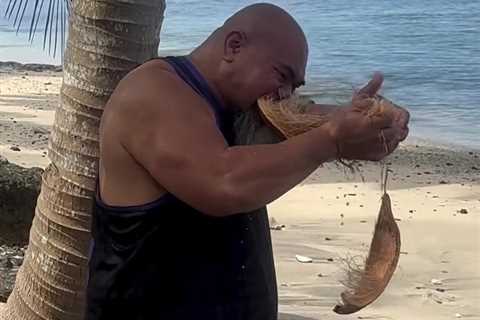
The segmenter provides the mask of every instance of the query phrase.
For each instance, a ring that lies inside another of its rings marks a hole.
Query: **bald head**
[[[200,64],[204,60],[203,64],[207,73],[214,72],[215,83],[225,100],[236,107],[243,109],[248,108],[260,97],[266,95],[287,95],[304,83],[305,69],[307,61],[308,49],[306,38],[301,28],[292,16],[280,7],[270,4],[262,3],[245,7],[227,19],[223,25],[219,28],[198,48],[192,53]]]
[[[245,7],[226,20],[224,24],[220,29],[223,33],[237,30],[241,30],[249,36],[251,41],[279,41],[285,43],[291,40],[296,41],[297,49],[301,49],[301,46],[307,46],[307,42],[304,34],[301,28],[291,15],[283,9],[275,5],[264,3],[260,3]],[[284,39],[288,37],[292,39]]]

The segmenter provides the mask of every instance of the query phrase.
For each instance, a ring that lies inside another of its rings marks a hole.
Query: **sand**
[[[58,101],[58,94],[62,79],[60,72],[40,72],[24,71],[20,72],[0,70],[0,154],[9,160],[25,167],[37,166],[44,167],[49,163],[47,156],[48,137],[54,118],[54,111]]]
[[[379,164],[366,163],[361,167],[365,182],[331,163],[320,168],[300,185],[269,205],[270,216],[276,224],[285,225],[282,230],[272,230],[279,293],[281,320],[328,319],[480,319],[480,150],[448,149],[433,146],[415,145],[408,141],[387,159],[393,172],[390,179],[389,190],[393,203],[393,209],[402,234],[402,252],[399,265],[390,284],[380,298],[371,305],[354,315],[341,316],[331,312],[343,288],[339,282],[342,278],[342,259],[346,257],[365,257],[371,239],[375,218],[380,207]],[[53,122],[61,80],[61,72],[0,71],[0,155],[18,164],[28,167],[36,166],[45,167],[48,163],[47,152],[48,134]],[[313,263],[300,263],[294,258],[297,254],[312,257]]]

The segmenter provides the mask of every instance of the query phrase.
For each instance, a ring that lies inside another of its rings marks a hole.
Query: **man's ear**
[[[233,31],[229,33],[228,33],[225,39],[224,46],[224,53],[223,60],[230,63],[233,62],[235,55],[236,55],[240,52],[241,48],[245,46],[247,42],[246,34],[244,32],[238,31]]]

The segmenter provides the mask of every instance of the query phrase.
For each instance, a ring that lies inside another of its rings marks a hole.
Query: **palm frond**
[[[24,21],[24,17],[31,14],[31,18],[27,25],[29,25],[28,40],[33,42],[40,20],[45,21],[43,32],[43,48],[45,51],[48,46],[48,52],[55,57],[57,53],[58,46],[60,46],[60,51],[63,61],[63,53],[65,45],[65,34],[67,31],[67,21],[69,14],[72,0],[46,0],[49,4],[44,6],[45,0],[0,0],[0,4],[8,1],[4,14],[6,18],[13,21],[13,27],[16,28],[17,35],[20,30]],[[38,29],[39,33],[43,29]]]

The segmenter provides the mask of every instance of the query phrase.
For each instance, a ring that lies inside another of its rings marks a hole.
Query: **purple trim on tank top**
[[[162,204],[168,203],[172,202],[177,199],[173,194],[167,193],[154,200],[151,201],[144,204],[137,205],[121,206],[115,206],[109,205],[104,202],[101,197],[98,178],[96,184],[95,201],[96,205],[103,209],[107,211],[114,212],[129,212],[133,215],[139,211],[144,211],[152,209]],[[140,216],[143,212],[138,212]]]

